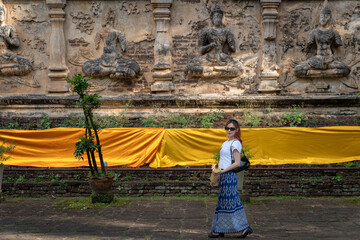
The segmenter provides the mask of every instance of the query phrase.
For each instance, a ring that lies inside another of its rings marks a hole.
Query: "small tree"
[[[0,201],[1,203],[4,199],[3,195],[2,194],[2,183],[4,167],[4,162],[10,158],[10,156],[8,155],[11,150],[15,149],[16,145],[9,144],[5,144],[7,143],[7,140],[5,140],[1,143],[0,148]]]
[[[77,94],[79,98],[76,103],[79,106],[83,109],[84,118],[85,122],[85,133],[84,137],[80,137],[80,140],[75,144],[75,148],[74,157],[80,160],[84,160],[83,156],[85,152],[87,156],[89,168],[90,168],[91,176],[95,176],[106,175],[106,170],[103,159],[98,131],[97,126],[93,119],[93,110],[101,106],[100,96],[97,94],[89,94],[88,89],[91,85],[89,82],[90,78],[86,78],[80,73],[74,75],[71,79],[66,77],[66,81],[71,85],[72,92]],[[96,161],[95,153],[97,151],[101,166],[101,173],[99,173]],[[94,140],[96,139],[96,145]]]

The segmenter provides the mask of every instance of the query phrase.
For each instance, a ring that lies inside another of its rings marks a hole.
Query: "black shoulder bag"
[[[250,162],[246,156],[243,150],[242,149],[243,156],[241,157],[240,166],[232,170],[233,172],[237,173],[247,169],[250,167]],[[233,164],[235,162],[234,158],[233,153],[231,150],[231,147],[234,141],[236,141],[235,139],[231,144],[230,148],[231,156],[231,160]]]

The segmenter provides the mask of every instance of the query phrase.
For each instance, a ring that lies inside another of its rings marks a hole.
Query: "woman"
[[[218,201],[212,225],[211,231],[208,237],[213,238],[224,237],[224,233],[234,233],[241,232],[240,238],[244,238],[253,231],[248,224],[244,209],[239,197],[239,194],[237,189],[238,175],[232,171],[236,167],[240,166],[240,155],[242,147],[241,142],[241,134],[239,125],[237,121],[232,119],[226,123],[225,128],[228,138],[228,140],[223,143],[220,152],[220,160],[219,165],[222,170],[217,174],[220,174],[219,179],[219,194]],[[232,164],[232,154],[235,161]]]

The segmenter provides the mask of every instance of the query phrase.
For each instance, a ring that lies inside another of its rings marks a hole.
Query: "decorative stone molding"
[[[156,25],[157,33],[154,46],[154,71],[152,75],[154,82],[151,87],[151,92],[171,93],[172,90],[174,90],[174,86],[172,82],[173,75],[171,67],[171,51],[170,42],[169,25],[171,13],[170,8],[172,4],[172,0],[150,0],[153,7],[153,14]]]
[[[262,20],[264,32],[262,64],[261,72],[259,77],[261,80],[258,90],[259,92],[268,93],[276,93],[280,91],[280,86],[278,82],[279,74],[279,68],[277,65],[277,59],[276,36],[276,26],[278,22],[278,8],[282,0],[261,0],[260,2],[263,10],[262,15]]]
[[[262,21],[264,29],[264,39],[267,40],[275,40],[276,38],[276,26],[278,22],[279,22],[277,18],[278,16],[278,8],[281,2],[281,0],[261,0],[260,2],[262,6],[263,10],[262,15],[263,20]]]
[[[49,14],[52,28],[51,32],[49,49],[50,53],[49,69],[48,76],[50,80],[48,87],[48,93],[63,93],[69,91],[69,87],[65,79],[68,75],[68,68],[66,64],[66,49],[64,31],[65,12],[64,9],[66,5],[66,0],[46,0],[46,4],[50,7]]]

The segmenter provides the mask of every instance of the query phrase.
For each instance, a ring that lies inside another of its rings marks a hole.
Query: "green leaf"
[[[8,155],[11,150],[15,149],[16,145],[11,144],[9,145],[5,144],[9,141],[8,140],[4,140],[0,146],[0,164],[1,164],[10,158],[10,156],[5,156]]]
[[[85,137],[79,137],[80,141],[78,141],[75,145],[75,150],[74,154],[75,158],[80,160],[84,160],[83,156],[85,152],[90,151],[90,152],[95,151],[101,146],[95,144],[94,141],[95,136],[92,136],[87,138]]]

